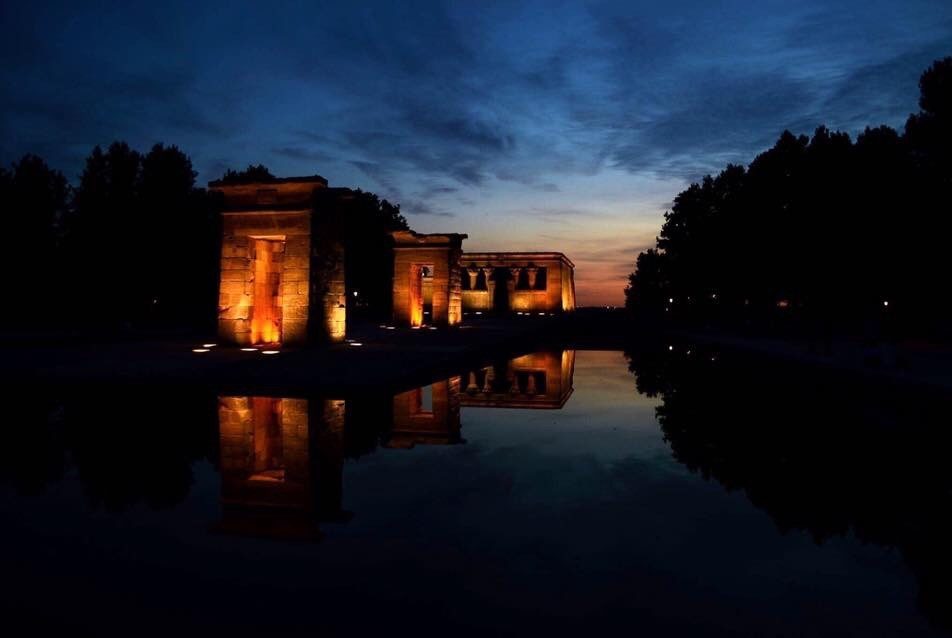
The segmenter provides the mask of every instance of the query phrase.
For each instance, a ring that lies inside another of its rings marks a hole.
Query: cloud
[[[632,172],[651,172],[659,175],[692,178],[717,169],[729,162],[748,162],[757,150],[768,147],[785,128],[799,129],[820,123],[812,108],[817,96],[806,82],[775,73],[737,76],[723,72],[706,72],[702,77],[686,78],[685,87],[666,113],[650,121],[637,124],[620,136],[621,140],[612,150],[611,157],[614,164]]]
[[[94,12],[67,2],[0,4],[5,31],[0,51],[0,160],[7,161],[32,150],[69,175],[77,175],[91,146],[122,139],[143,150],[156,141],[174,143],[190,154],[202,180],[219,176],[225,168],[263,162],[282,175],[320,173],[336,185],[364,187],[403,205],[404,211],[444,230],[461,225],[484,245],[541,245],[577,256],[598,276],[578,275],[603,296],[632,258],[630,247],[657,232],[662,212],[656,202],[669,201],[685,183],[732,162],[748,163],[785,129],[808,134],[820,123],[852,131],[883,122],[898,126],[915,106],[916,77],[933,58],[947,54],[952,35],[952,4],[927,0],[764,3],[675,0],[663,3],[541,1],[484,3],[426,1],[303,4],[288,12],[253,3],[188,3],[183,0],[147,5],[104,1]]]

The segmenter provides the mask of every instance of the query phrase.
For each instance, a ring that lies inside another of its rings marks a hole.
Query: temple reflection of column
[[[245,535],[308,539],[319,538],[318,520],[335,520],[341,517],[341,488],[343,457],[344,402],[340,400],[315,400],[250,396],[219,397],[219,427],[221,478],[222,521],[216,526],[218,531]]]
[[[460,414],[461,379],[457,376],[438,382],[395,395],[393,399],[393,414],[392,427],[384,443],[386,447],[397,448],[409,448],[417,444],[453,444],[462,442],[460,434],[461,427]]]
[[[465,384],[461,398],[461,405],[465,407],[484,407],[558,409],[564,405],[573,391],[573,381],[575,357],[575,350],[556,350],[532,353],[497,364],[471,371],[464,376]]]

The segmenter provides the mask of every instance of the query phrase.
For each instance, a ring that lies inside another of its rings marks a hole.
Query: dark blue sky
[[[918,76],[933,59],[952,54],[952,3],[947,0],[862,1],[660,2],[293,2],[12,2],[2,3],[2,99],[0,103],[0,160],[8,162],[27,152],[38,153],[75,180],[92,145],[123,139],[143,150],[158,141],[180,145],[191,157],[203,183],[229,168],[264,162],[278,175],[322,173],[334,185],[364,187],[401,204],[415,230],[469,232],[468,249],[560,249],[576,261],[580,303],[617,303],[637,252],[654,242],[665,206],[687,182],[730,161],[747,162],[786,128],[807,134],[820,124],[854,133],[867,124],[900,126],[916,105]]]

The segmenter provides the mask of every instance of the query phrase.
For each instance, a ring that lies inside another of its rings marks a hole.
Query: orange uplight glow
[[[423,324],[423,267],[419,265],[412,265],[409,270],[409,322],[411,327],[417,327]]]
[[[252,343],[265,344],[279,343],[281,339],[281,330],[282,314],[279,294],[282,270],[280,261],[274,258],[275,253],[283,250],[283,242],[264,239],[256,239],[255,243],[253,307],[251,317],[251,333]]]

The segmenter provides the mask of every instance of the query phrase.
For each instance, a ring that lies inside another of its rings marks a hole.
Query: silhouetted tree
[[[218,251],[217,217],[212,198],[195,186],[195,173],[188,157],[176,147],[157,144],[144,157],[123,142],[115,142],[104,152],[97,145],[87,159],[66,228],[65,255],[72,278],[72,303],[79,311],[70,316],[108,331],[118,325],[158,328],[210,328],[213,323],[216,298]]]
[[[920,79],[922,113],[910,117],[903,137],[888,127],[866,128],[854,144],[848,135],[819,127],[810,138],[784,132],[772,148],[757,156],[747,169],[731,165],[715,177],[708,176],[680,193],[667,213],[653,253],[640,255],[626,291],[626,307],[644,316],[652,315],[683,323],[722,321],[732,325],[782,325],[787,330],[799,326],[828,333],[848,331],[881,335],[886,325],[933,334],[948,330],[952,305],[943,290],[950,270],[942,256],[952,227],[947,209],[952,176],[952,57],[934,63]]]
[[[338,204],[341,208],[341,229],[344,245],[347,288],[350,293],[348,297],[348,311],[353,318],[368,317],[384,321],[390,317],[392,309],[392,290],[393,260],[391,231],[410,228],[399,207],[372,193],[356,189],[339,198]]]
[[[238,184],[264,182],[274,181],[276,178],[267,167],[262,164],[256,165],[249,165],[245,170],[237,171],[229,168],[219,181],[225,184]]]
[[[59,171],[51,170],[42,159],[34,155],[26,155],[19,161],[12,164],[9,171],[0,169],[0,210],[4,210],[3,221],[7,240],[2,253],[3,272],[8,273],[6,297],[10,303],[0,319],[4,324],[23,326],[53,322],[57,311],[58,295],[63,283],[59,271],[59,228],[66,213],[70,189],[64,176]]]
[[[143,252],[150,257],[142,262],[143,273],[142,292],[150,309],[150,319],[162,325],[197,325],[210,328],[217,302],[219,247],[217,211],[205,191],[195,187],[195,173],[189,158],[175,146],[156,144],[143,159],[139,188],[140,214],[148,228],[142,231]]]
[[[139,235],[145,228],[140,217],[137,197],[141,163],[141,155],[123,142],[114,142],[105,152],[97,145],[88,158],[75,195],[72,214],[68,220],[65,257],[70,268],[71,286],[71,307],[77,309],[71,319],[90,322],[102,328],[109,328],[132,321],[134,309],[139,310],[137,265],[141,268],[140,259],[145,256],[138,245],[143,239]]]

